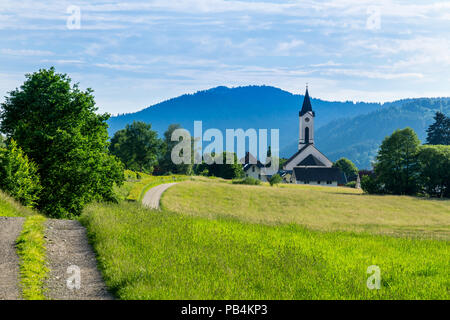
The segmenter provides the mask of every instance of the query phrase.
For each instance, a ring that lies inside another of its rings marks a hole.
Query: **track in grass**
[[[17,255],[15,245],[16,240],[22,230],[23,218],[16,218],[8,217],[10,218],[0,217],[0,300],[15,300],[20,298],[19,279],[19,258]]]
[[[114,297],[108,292],[101,275],[97,268],[97,261],[94,253],[88,242],[85,228],[77,221],[65,220],[48,220],[46,236],[47,238],[47,254],[50,266],[50,277],[47,283],[48,291],[48,298],[55,300],[108,300]],[[81,271],[80,284],[79,290],[75,288],[76,282],[72,282],[71,286],[67,286],[67,280],[74,275],[74,269],[67,269],[72,266],[77,267]]]

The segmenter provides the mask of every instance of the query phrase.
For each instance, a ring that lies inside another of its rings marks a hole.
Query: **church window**
[[[308,127],[306,128],[305,129],[305,143],[309,143],[309,127]]]

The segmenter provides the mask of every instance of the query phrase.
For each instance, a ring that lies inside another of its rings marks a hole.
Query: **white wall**
[[[332,184],[327,184],[327,182],[325,181],[321,181],[320,185],[319,183],[318,185],[318,181],[310,181],[308,184],[308,185],[323,186],[337,187],[338,185],[337,181],[333,181]],[[302,181],[297,181],[297,184],[303,185],[306,184]]]
[[[264,182],[267,182],[267,176],[263,175],[262,174],[260,178],[259,176],[261,173],[261,169],[255,165],[252,165],[245,173],[246,177],[251,177],[260,180]],[[255,168],[255,172],[253,172],[253,168]]]

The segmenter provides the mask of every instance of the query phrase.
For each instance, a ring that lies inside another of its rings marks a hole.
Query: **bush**
[[[269,182],[271,186],[276,185],[282,182],[282,179],[280,175],[278,174],[276,174],[272,176],[269,180]]]
[[[352,188],[356,188],[356,181],[351,181],[349,182],[344,186]]]
[[[363,191],[369,194],[378,194],[382,193],[382,188],[379,182],[376,178],[372,176],[367,175],[362,177],[361,182],[361,187]]]
[[[28,160],[28,158],[18,146],[14,140],[11,141],[7,149],[0,149],[0,187],[23,205],[29,207],[34,207],[39,199],[39,195],[42,189],[36,165],[32,162]]]
[[[252,185],[261,185],[261,181],[257,179],[251,177],[247,177],[243,179],[233,180],[233,182],[231,183],[235,184]]]

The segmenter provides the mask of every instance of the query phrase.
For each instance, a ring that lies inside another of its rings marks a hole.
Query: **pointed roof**
[[[302,108],[300,112],[300,117],[307,113],[308,112],[313,112],[308,90],[308,86],[307,86]]]

